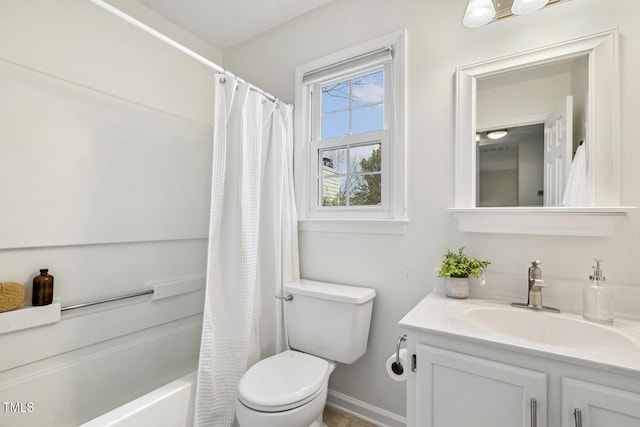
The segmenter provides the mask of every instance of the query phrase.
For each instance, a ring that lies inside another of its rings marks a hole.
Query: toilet
[[[239,382],[236,409],[237,420],[241,427],[315,427],[326,426],[322,422],[322,413],[326,402],[329,378],[337,363],[350,364],[359,359],[366,351],[375,289],[350,286],[301,279],[284,286],[284,292],[293,298],[284,302],[284,317],[289,343],[291,349],[264,359],[249,368]]]

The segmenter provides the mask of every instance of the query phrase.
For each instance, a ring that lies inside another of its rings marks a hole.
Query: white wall
[[[479,202],[478,206],[486,207],[501,206],[518,206],[518,169],[508,169],[506,170],[494,170],[484,171],[479,173]]]
[[[573,152],[577,147],[580,141],[586,138],[586,96],[588,92],[587,81],[587,57],[583,56],[561,64],[522,70],[479,79],[477,85],[477,126],[480,131],[496,127],[506,127],[511,123],[541,121],[565,102],[565,98],[569,95],[573,97]]]
[[[439,265],[444,247],[465,246],[470,254],[491,261],[490,273],[514,275],[513,288],[525,290],[525,274],[531,260],[542,259],[543,275],[552,287],[561,279],[583,280],[588,276],[593,256],[604,258],[607,281],[640,288],[636,265],[640,247],[640,221],[635,213],[621,223],[614,238],[598,238],[502,235],[460,233],[446,208],[453,205],[454,173],[454,67],[617,27],[620,32],[621,98],[621,150],[622,202],[626,205],[640,205],[640,194],[637,190],[640,172],[636,165],[640,152],[636,134],[636,118],[640,111],[640,81],[636,78],[640,63],[640,29],[637,24],[640,8],[638,0],[606,2],[599,0],[574,0],[550,7],[532,15],[511,18],[475,30],[463,28],[461,21],[467,1],[403,0],[338,0],[248,42],[224,52],[225,66],[266,90],[290,102],[294,101],[294,70],[297,65],[402,28],[408,29],[407,110],[408,214],[411,221],[404,236],[305,232],[300,235],[302,273],[304,277],[374,287],[377,291],[368,353],[353,366],[339,366],[331,381],[331,389],[398,414],[405,414],[405,386],[388,379],[383,368],[385,359],[393,350],[399,329],[397,321],[436,284],[432,270]],[[570,298],[580,299],[577,293]]]
[[[574,144],[577,144],[586,138],[586,125],[587,121],[586,106],[586,96],[588,89],[588,65],[585,57],[585,59],[581,61],[576,61],[572,69],[572,88],[571,92],[573,96],[574,109],[573,126],[573,134]],[[574,146],[574,153],[577,146]]]
[[[518,153],[519,158],[518,163],[518,184],[519,182],[518,203],[519,206],[542,206],[544,197],[537,192],[544,189],[544,180],[543,167],[540,166],[544,164],[544,143],[541,137],[539,140],[520,142]]]
[[[492,123],[508,123],[520,119],[532,117],[544,117],[557,108],[563,101],[567,95],[571,95],[571,75],[569,71],[539,77],[534,71],[519,73],[523,79],[515,79],[504,82],[500,76],[479,79],[477,86],[477,125],[479,129],[487,129],[493,127]]]
[[[206,265],[211,164],[211,126],[213,103],[213,74],[210,69],[85,0],[5,0],[0,3],[0,81],[2,86],[0,140],[0,170],[6,173],[0,185],[0,281],[17,281],[28,287],[39,268],[48,267],[55,278],[55,295],[66,306],[148,289],[154,282],[203,283]],[[76,425],[197,368],[203,293],[198,291],[159,301],[150,301],[145,297],[63,313],[60,323],[0,335],[0,402],[33,402],[33,413],[0,413],[0,425]],[[214,60],[220,58],[219,50],[184,34],[184,40],[200,47]],[[179,36],[180,30],[150,14],[150,19]]]

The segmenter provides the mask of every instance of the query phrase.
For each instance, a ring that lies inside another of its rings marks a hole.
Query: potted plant
[[[447,248],[443,258],[439,273],[439,277],[444,278],[444,285],[445,293],[448,297],[459,298],[466,298],[469,293],[469,276],[479,277],[483,274],[490,262],[486,261],[480,261],[473,257],[469,258],[464,253],[464,247],[460,247],[457,252],[452,252]]]

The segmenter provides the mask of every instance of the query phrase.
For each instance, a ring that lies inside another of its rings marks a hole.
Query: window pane
[[[353,110],[352,125],[352,133],[357,134],[374,131],[378,131],[383,129],[383,107],[381,103],[377,105],[367,106]]]
[[[344,136],[349,134],[349,111],[342,111],[344,112],[330,114],[322,116],[322,139],[329,139]]]
[[[322,193],[321,202],[321,206],[346,206],[346,177],[342,176],[324,176],[320,178],[321,195]]]
[[[349,166],[350,172],[354,173],[361,172],[377,172],[381,171],[381,143],[372,143],[374,144],[363,145],[351,147],[349,153],[350,164]]]
[[[375,174],[370,174],[355,176],[352,177],[352,184],[349,193],[349,205],[379,205],[381,202],[381,176],[380,172]]]
[[[336,149],[320,150],[320,159],[321,163],[322,175],[329,175],[332,173],[347,173],[347,148],[338,148]]]
[[[326,113],[338,110],[347,109],[349,108],[350,89],[349,85],[350,81],[345,81],[333,84],[322,87],[322,113]]]
[[[384,98],[383,71],[378,72],[355,78],[352,81],[352,101],[353,105],[374,104],[383,102]]]

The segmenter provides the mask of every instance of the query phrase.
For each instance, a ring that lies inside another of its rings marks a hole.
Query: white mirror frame
[[[455,169],[455,207],[450,209],[459,221],[461,231],[543,234],[584,235],[614,235],[612,219],[625,215],[628,208],[620,208],[619,137],[619,99],[618,34],[617,29],[603,32],[466,66],[457,67]],[[476,208],[476,152],[474,148],[476,131],[476,89],[477,79],[505,72],[584,55],[588,56],[588,83],[586,140],[595,142],[590,144],[589,168],[592,172],[591,206],[582,208],[548,207]]]

